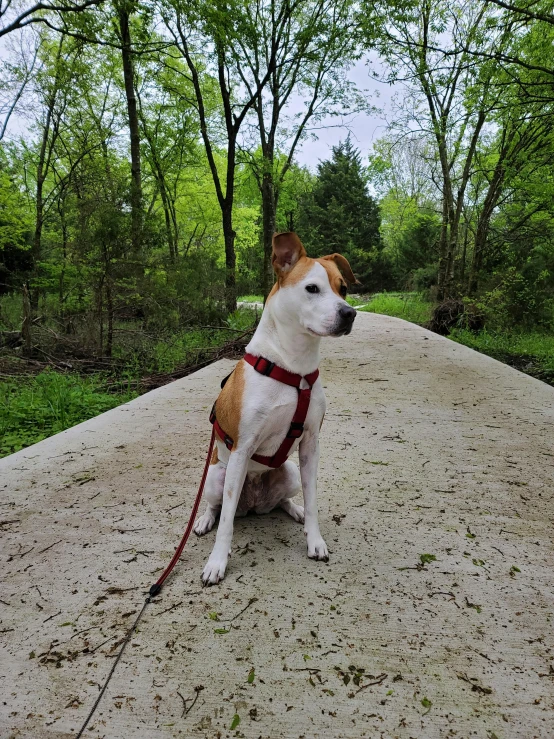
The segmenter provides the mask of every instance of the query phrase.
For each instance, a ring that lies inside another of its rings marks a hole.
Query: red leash
[[[97,708],[104,694],[127,645],[131,638],[147,606],[155,596],[159,594],[165,582],[177,563],[191,533],[203,493],[213,451],[216,431],[224,440],[229,449],[228,439],[217,423],[214,411],[212,411],[212,433],[203,473],[196,497],[187,526],[180,542],[170,562],[156,582],[150,587],[148,596],[134,623],[128,631],[107,677],[93,706],[76,737],[80,739]],[[261,357],[245,354],[244,359],[261,374],[297,388],[298,392],[297,407],[287,435],[277,453],[271,458],[254,455],[253,459],[257,459],[268,466],[273,467],[280,466],[286,460],[288,452],[296,439],[301,436],[310,400],[311,389],[319,374],[318,370],[306,376],[309,388],[300,391],[301,376],[290,372]],[[223,388],[227,377],[222,383]]]
[[[203,473],[197,494],[185,532],[170,562],[156,583],[150,587],[148,596],[145,601],[141,610],[134,623],[128,631],[120,649],[101,690],[92,708],[75,738],[80,739],[96,710],[105,692],[119,662],[126,646],[130,640],[147,606],[155,596],[159,594],[165,581],[175,566],[180,557],[188,539],[194,523],[203,492],[209,468],[215,440],[215,433],[213,428],[207,456]]]
[[[215,432],[213,427],[207,456],[203,473],[196,497],[187,526],[180,542],[170,562],[155,584],[150,587],[149,594],[151,598],[156,596],[160,591],[165,581],[175,566],[179,559],[188,539],[193,526],[200,503],[204,488],[212,456],[215,438]]]

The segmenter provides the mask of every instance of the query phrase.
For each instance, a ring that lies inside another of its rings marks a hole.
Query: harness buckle
[[[254,365],[254,369],[264,376],[269,376],[275,367],[275,363],[271,362],[263,357],[258,357]],[[258,366],[260,362],[265,362],[266,366],[261,370]]]
[[[287,438],[298,438],[303,435],[304,428],[304,424],[297,422],[291,422],[291,424],[287,434]]]

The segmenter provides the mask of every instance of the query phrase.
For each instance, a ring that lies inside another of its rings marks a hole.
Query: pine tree
[[[369,194],[359,151],[352,144],[349,137],[333,149],[331,158],[318,164],[316,182],[312,191],[301,204],[298,221],[298,232],[310,255],[316,257],[335,252],[343,254],[350,262],[353,269],[365,289],[382,289],[388,286],[389,268],[382,252],[383,246],[380,231],[380,217],[378,204]]]

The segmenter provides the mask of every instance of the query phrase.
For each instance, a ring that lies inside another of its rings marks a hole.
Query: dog
[[[347,335],[351,332],[356,312],[346,301],[347,283],[358,283],[345,256],[334,254],[315,259],[309,258],[298,236],[293,231],[273,235],[272,262],[277,279],[266,301],[259,325],[246,349],[245,358],[239,361],[216,400],[212,417],[217,432],[216,441],[205,486],[206,511],[195,523],[193,531],[200,537],[210,531],[220,515],[215,543],[202,575],[203,585],[214,585],[224,578],[232,543],[234,518],[252,511],[263,515],[279,506],[296,521],[304,524],[308,555],[312,559],[328,561],[328,549],[319,529],[316,486],[319,455],[319,434],[326,408],[326,401],[321,381],[317,378],[320,361],[319,347],[322,337]],[[305,405],[309,402],[303,423],[294,423],[302,401]],[[286,457],[298,448],[300,469]],[[304,508],[291,500],[303,489]]]

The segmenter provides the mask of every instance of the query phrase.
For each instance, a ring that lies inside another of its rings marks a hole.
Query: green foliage
[[[378,313],[401,318],[408,321],[422,325],[430,319],[433,308],[433,303],[427,300],[420,293],[380,293],[373,296],[369,303],[360,309],[360,311]]]
[[[97,378],[86,378],[75,375],[63,375],[49,370],[34,377],[0,382],[0,456],[5,456],[106,411],[134,397],[136,393],[124,386],[118,394],[110,394],[102,390],[101,380]]]
[[[335,252],[345,255],[365,290],[382,289],[390,286],[391,277],[390,266],[383,252],[383,245],[380,234],[380,217],[377,202],[368,194],[367,179],[363,170],[359,153],[348,139],[332,149],[332,158],[318,165],[317,177],[312,190],[301,203],[298,221],[298,232],[309,254],[316,257]]]

